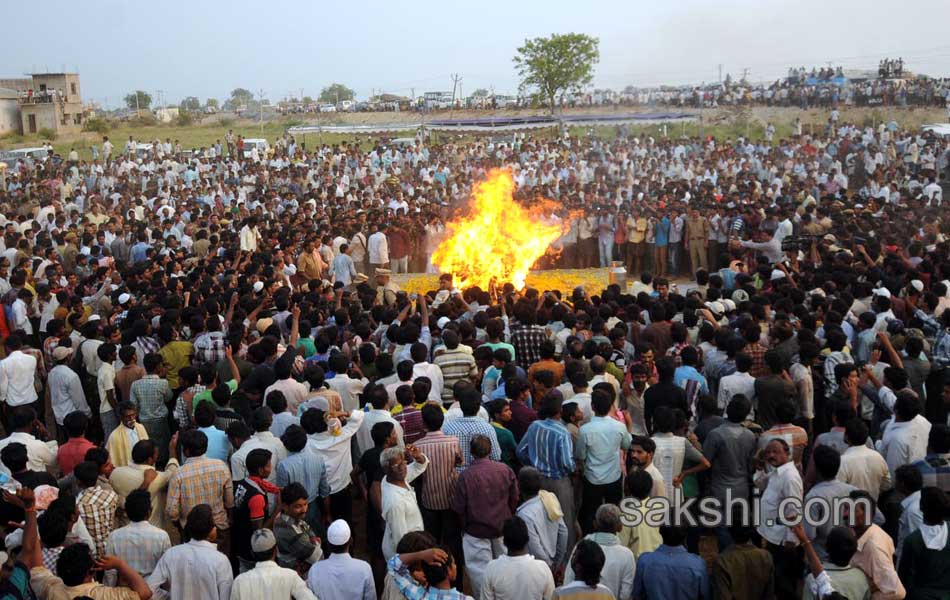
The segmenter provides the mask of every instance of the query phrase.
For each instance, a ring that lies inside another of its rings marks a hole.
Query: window
[[[80,114],[75,114],[74,117],[74,124],[79,125],[83,124],[82,123],[82,115]]]
[[[67,125],[69,116],[67,113],[63,113],[61,121],[61,123],[63,126]]]
[[[70,85],[71,93],[71,95],[76,95],[78,94],[76,82],[72,82]]]

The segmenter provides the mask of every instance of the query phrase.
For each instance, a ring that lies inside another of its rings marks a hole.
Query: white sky
[[[627,85],[693,83],[718,80],[718,65],[735,77],[748,67],[753,81],[784,77],[789,66],[823,66],[829,61],[847,68],[876,68],[879,58],[903,56],[907,69],[936,76],[950,76],[950,42],[945,40],[950,8],[948,0],[719,0],[592,0],[570,2],[562,0],[486,0],[462,3],[443,0],[336,2],[324,0],[203,0],[144,3],[121,0],[46,0],[37,3],[11,2],[4,7],[2,78],[37,71],[79,70],[84,98],[114,106],[132,89],[162,90],[169,103],[190,95],[225,99],[234,87],[262,90],[273,101],[291,94],[317,96],[323,86],[338,81],[355,89],[359,98],[366,98],[373,89],[402,94],[451,90],[451,73],[461,74],[463,93],[493,86],[498,93],[515,93],[518,81],[510,59],[526,37],[580,31],[600,38],[601,61],[596,70],[595,86],[621,89]]]

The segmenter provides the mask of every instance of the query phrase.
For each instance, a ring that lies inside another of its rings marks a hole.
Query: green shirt
[[[298,340],[297,344],[297,348],[302,350],[303,357],[306,359],[316,353],[315,345],[312,339],[308,338],[303,338]]]
[[[516,455],[517,445],[512,432],[497,422],[492,422],[501,451],[501,462],[505,463],[514,470],[517,471],[519,464]]]
[[[210,402],[217,407],[216,403],[214,403],[212,396],[212,390],[207,389],[195,395],[193,399],[193,410],[195,410],[200,403],[204,401]],[[237,389],[238,385],[234,378],[226,382],[226,384],[232,393]]]

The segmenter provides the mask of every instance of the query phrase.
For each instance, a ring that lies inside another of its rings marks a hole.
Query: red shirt
[[[85,460],[85,455],[88,450],[96,446],[82,436],[81,438],[71,438],[65,443],[59,447],[57,457],[58,463],[64,476],[72,473],[76,465]]]

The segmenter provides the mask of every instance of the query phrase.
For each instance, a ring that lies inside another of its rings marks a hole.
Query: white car
[[[321,105],[319,109],[321,113],[332,113],[337,111],[336,107],[332,104],[323,104],[325,105]]]
[[[245,158],[251,158],[253,149],[257,148],[259,157],[263,157],[269,147],[267,140],[260,138],[244,138],[244,146],[243,153]]]
[[[950,136],[950,123],[934,123],[930,124],[926,124],[921,128],[925,132],[930,132],[942,137]]]

